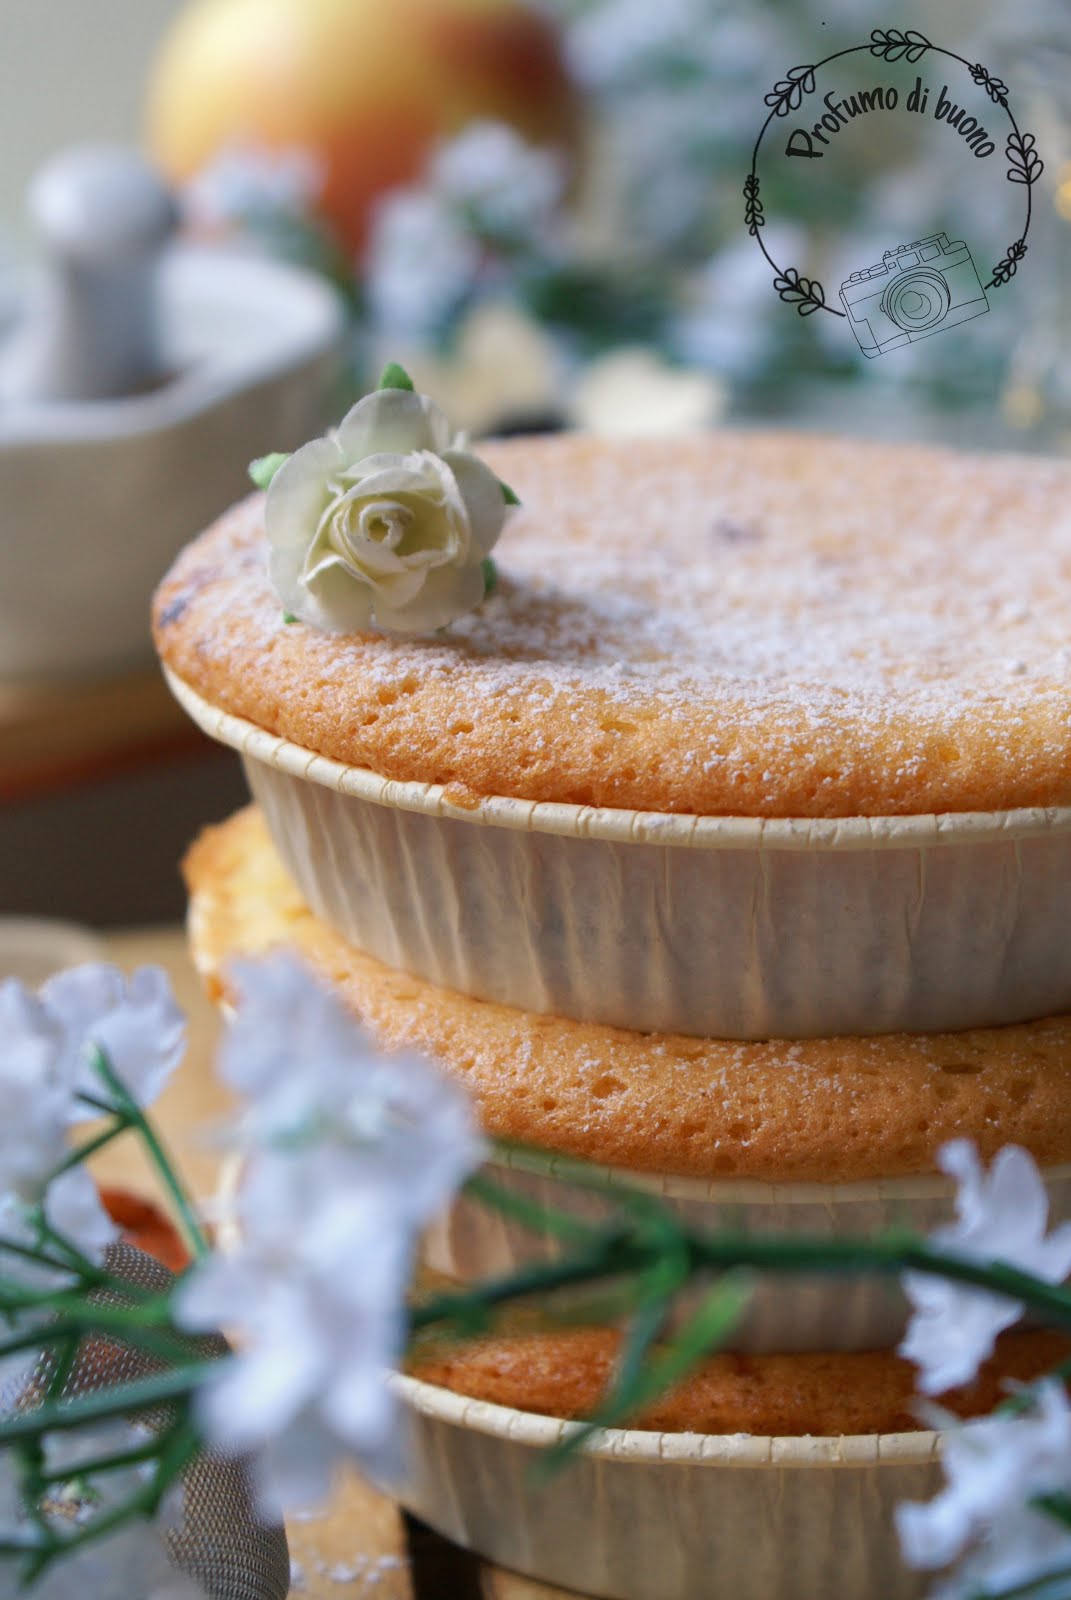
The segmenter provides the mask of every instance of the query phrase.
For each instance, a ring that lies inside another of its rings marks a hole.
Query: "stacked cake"
[[[501,544],[502,581],[481,608],[432,637],[342,636],[286,620],[268,576],[262,500],[242,504],[182,554],[156,598],[157,641],[176,694],[207,732],[242,751],[257,806],[204,835],[188,860],[194,954],[218,992],[230,957],[289,942],[334,985],[387,1047],[417,1046],[470,1086],[489,1132],[523,1146],[494,1156],[497,1181],[529,1197],[593,1214],[610,1203],[569,1171],[580,1157],[617,1184],[654,1190],[698,1225],[846,1236],[896,1222],[927,1230],[950,1212],[935,1155],[950,1137],[971,1137],[984,1156],[1018,1142],[1045,1167],[1054,1216],[1071,1216],[1071,949],[1061,933],[1071,869],[1071,650],[1067,642],[1071,470],[1058,464],[755,433],[623,445],[572,437],[493,444],[483,456],[524,502]],[[763,1279],[727,1350],[541,1495],[523,1471],[534,1446],[592,1407],[613,1366],[613,1329],[505,1336],[440,1359],[404,1383],[423,1450],[411,1497],[426,1516],[500,1560],[592,1593],[657,1600],[717,1591],[745,1597],[914,1594],[920,1585],[897,1565],[890,1506],[932,1488],[934,1437],[917,1429],[908,1370],[895,1356],[905,1308],[889,1284],[865,1279]],[[554,1250],[553,1242],[463,1200],[427,1242],[429,1265],[460,1281]],[[947,1399],[959,1411],[989,1408],[1004,1377],[1032,1377],[1060,1354],[1048,1334],[1011,1335],[977,1385]]]

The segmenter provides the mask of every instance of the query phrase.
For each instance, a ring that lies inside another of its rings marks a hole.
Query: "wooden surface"
[[[170,695],[157,666],[151,666],[126,676],[99,681],[33,687],[0,683],[0,799],[17,798],[122,767],[200,745],[201,738]]]
[[[294,1572],[294,1600],[337,1600],[365,1596],[373,1600],[569,1600],[565,1593],[489,1567],[406,1516],[354,1472],[346,1473],[323,1516],[292,1521],[288,1529]],[[213,1146],[210,1129],[226,1115],[230,1101],[214,1075],[213,1058],[220,1025],[188,960],[183,933],[170,929],[119,934],[108,939],[110,956],[127,970],[144,963],[159,963],[169,971],[178,999],[189,1017],[189,1046],[186,1059],[157,1106],[156,1122],[196,1197],[206,1201],[216,1191],[220,1158]],[[101,1180],[159,1199],[137,1145],[122,1140],[105,1152],[93,1168]]]

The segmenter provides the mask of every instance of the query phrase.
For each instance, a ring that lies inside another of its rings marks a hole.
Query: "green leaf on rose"
[[[518,506],[522,503],[519,497],[511,487],[501,480],[499,482],[504,502],[510,506]]]
[[[382,390],[394,389],[414,392],[415,387],[412,379],[402,366],[392,361],[385,366],[380,378],[378,388]]]
[[[287,611],[283,611],[283,621],[287,626],[298,622],[299,618],[295,615]]]
[[[267,490],[278,471],[289,458],[289,453],[275,452],[256,459],[249,465],[248,474],[253,483],[262,490]]]
[[[496,564],[492,558],[488,557],[482,560],[481,565],[484,581],[484,599],[493,593],[498,584],[498,574]]]

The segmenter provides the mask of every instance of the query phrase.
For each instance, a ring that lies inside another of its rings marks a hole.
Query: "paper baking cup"
[[[704,1181],[577,1166],[566,1159],[527,1150],[498,1154],[483,1170],[500,1188],[538,1207],[564,1211],[587,1221],[600,1222],[614,1213],[614,1191],[630,1188],[657,1194],[691,1229],[834,1238],[868,1237],[897,1226],[923,1235],[952,1218],[954,1185],[938,1176],[838,1184],[768,1183],[743,1180]],[[746,1312],[726,1342],[726,1349],[748,1352],[860,1351],[897,1345],[906,1323],[906,1304],[895,1279],[869,1273],[855,1276],[764,1274],[757,1278]],[[551,1233],[537,1233],[486,1205],[461,1195],[425,1236],[423,1252],[426,1265],[462,1284],[512,1270],[528,1262],[553,1258],[561,1246]],[[1045,1173],[1052,1225],[1071,1220],[1071,1164]],[[689,1310],[684,1296],[677,1315]]]
[[[174,695],[206,733],[238,750],[278,850],[310,908],[356,946],[392,966],[469,995],[525,1009],[640,1030],[747,1039],[947,1030],[1008,1023],[1071,1011],[1071,941],[1066,938],[1066,906],[1071,877],[1071,808],[884,818],[758,819],[643,813],[489,797],[469,807],[452,802],[441,786],[395,781],[327,759],[216,709],[169,673]]]
[[[492,1561],[545,1582],[609,1600],[696,1600],[707,1596],[751,1600],[916,1600],[931,1583],[902,1565],[893,1524],[897,1503],[930,1498],[940,1483],[937,1433],[794,1438],[676,1434],[607,1429],[562,1473],[538,1486],[532,1476],[540,1451],[557,1442],[570,1424],[474,1400],[409,1377],[395,1379],[409,1420],[410,1466],[402,1503],[447,1537]]]

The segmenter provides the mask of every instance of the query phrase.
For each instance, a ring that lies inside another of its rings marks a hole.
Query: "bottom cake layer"
[[[629,1427],[662,1433],[743,1434],[784,1437],[883,1434],[922,1430],[912,1366],[888,1351],[770,1355],[719,1354],[707,1360],[685,1380],[629,1423]],[[425,1353],[408,1367],[414,1376],[464,1396],[530,1413],[573,1420],[593,1415],[612,1377],[621,1335],[605,1327],[494,1337]],[[964,1418],[988,1413],[1004,1398],[1009,1385],[1036,1380],[1071,1355],[1071,1339],[1046,1330],[1007,1333],[975,1382],[941,1396],[940,1407]]]
[[[566,1468],[550,1475],[540,1469],[548,1449],[560,1445],[569,1423],[465,1397],[403,1374],[394,1381],[406,1415],[409,1460],[400,1498],[411,1511],[447,1537],[518,1573],[604,1600],[690,1600],[716,1596],[747,1600],[919,1600],[933,1588],[932,1574],[909,1570],[902,1559],[895,1527],[897,1506],[930,1498],[940,1488],[940,1434],[929,1432],[813,1437],[678,1433],[614,1429],[597,1434]]]

